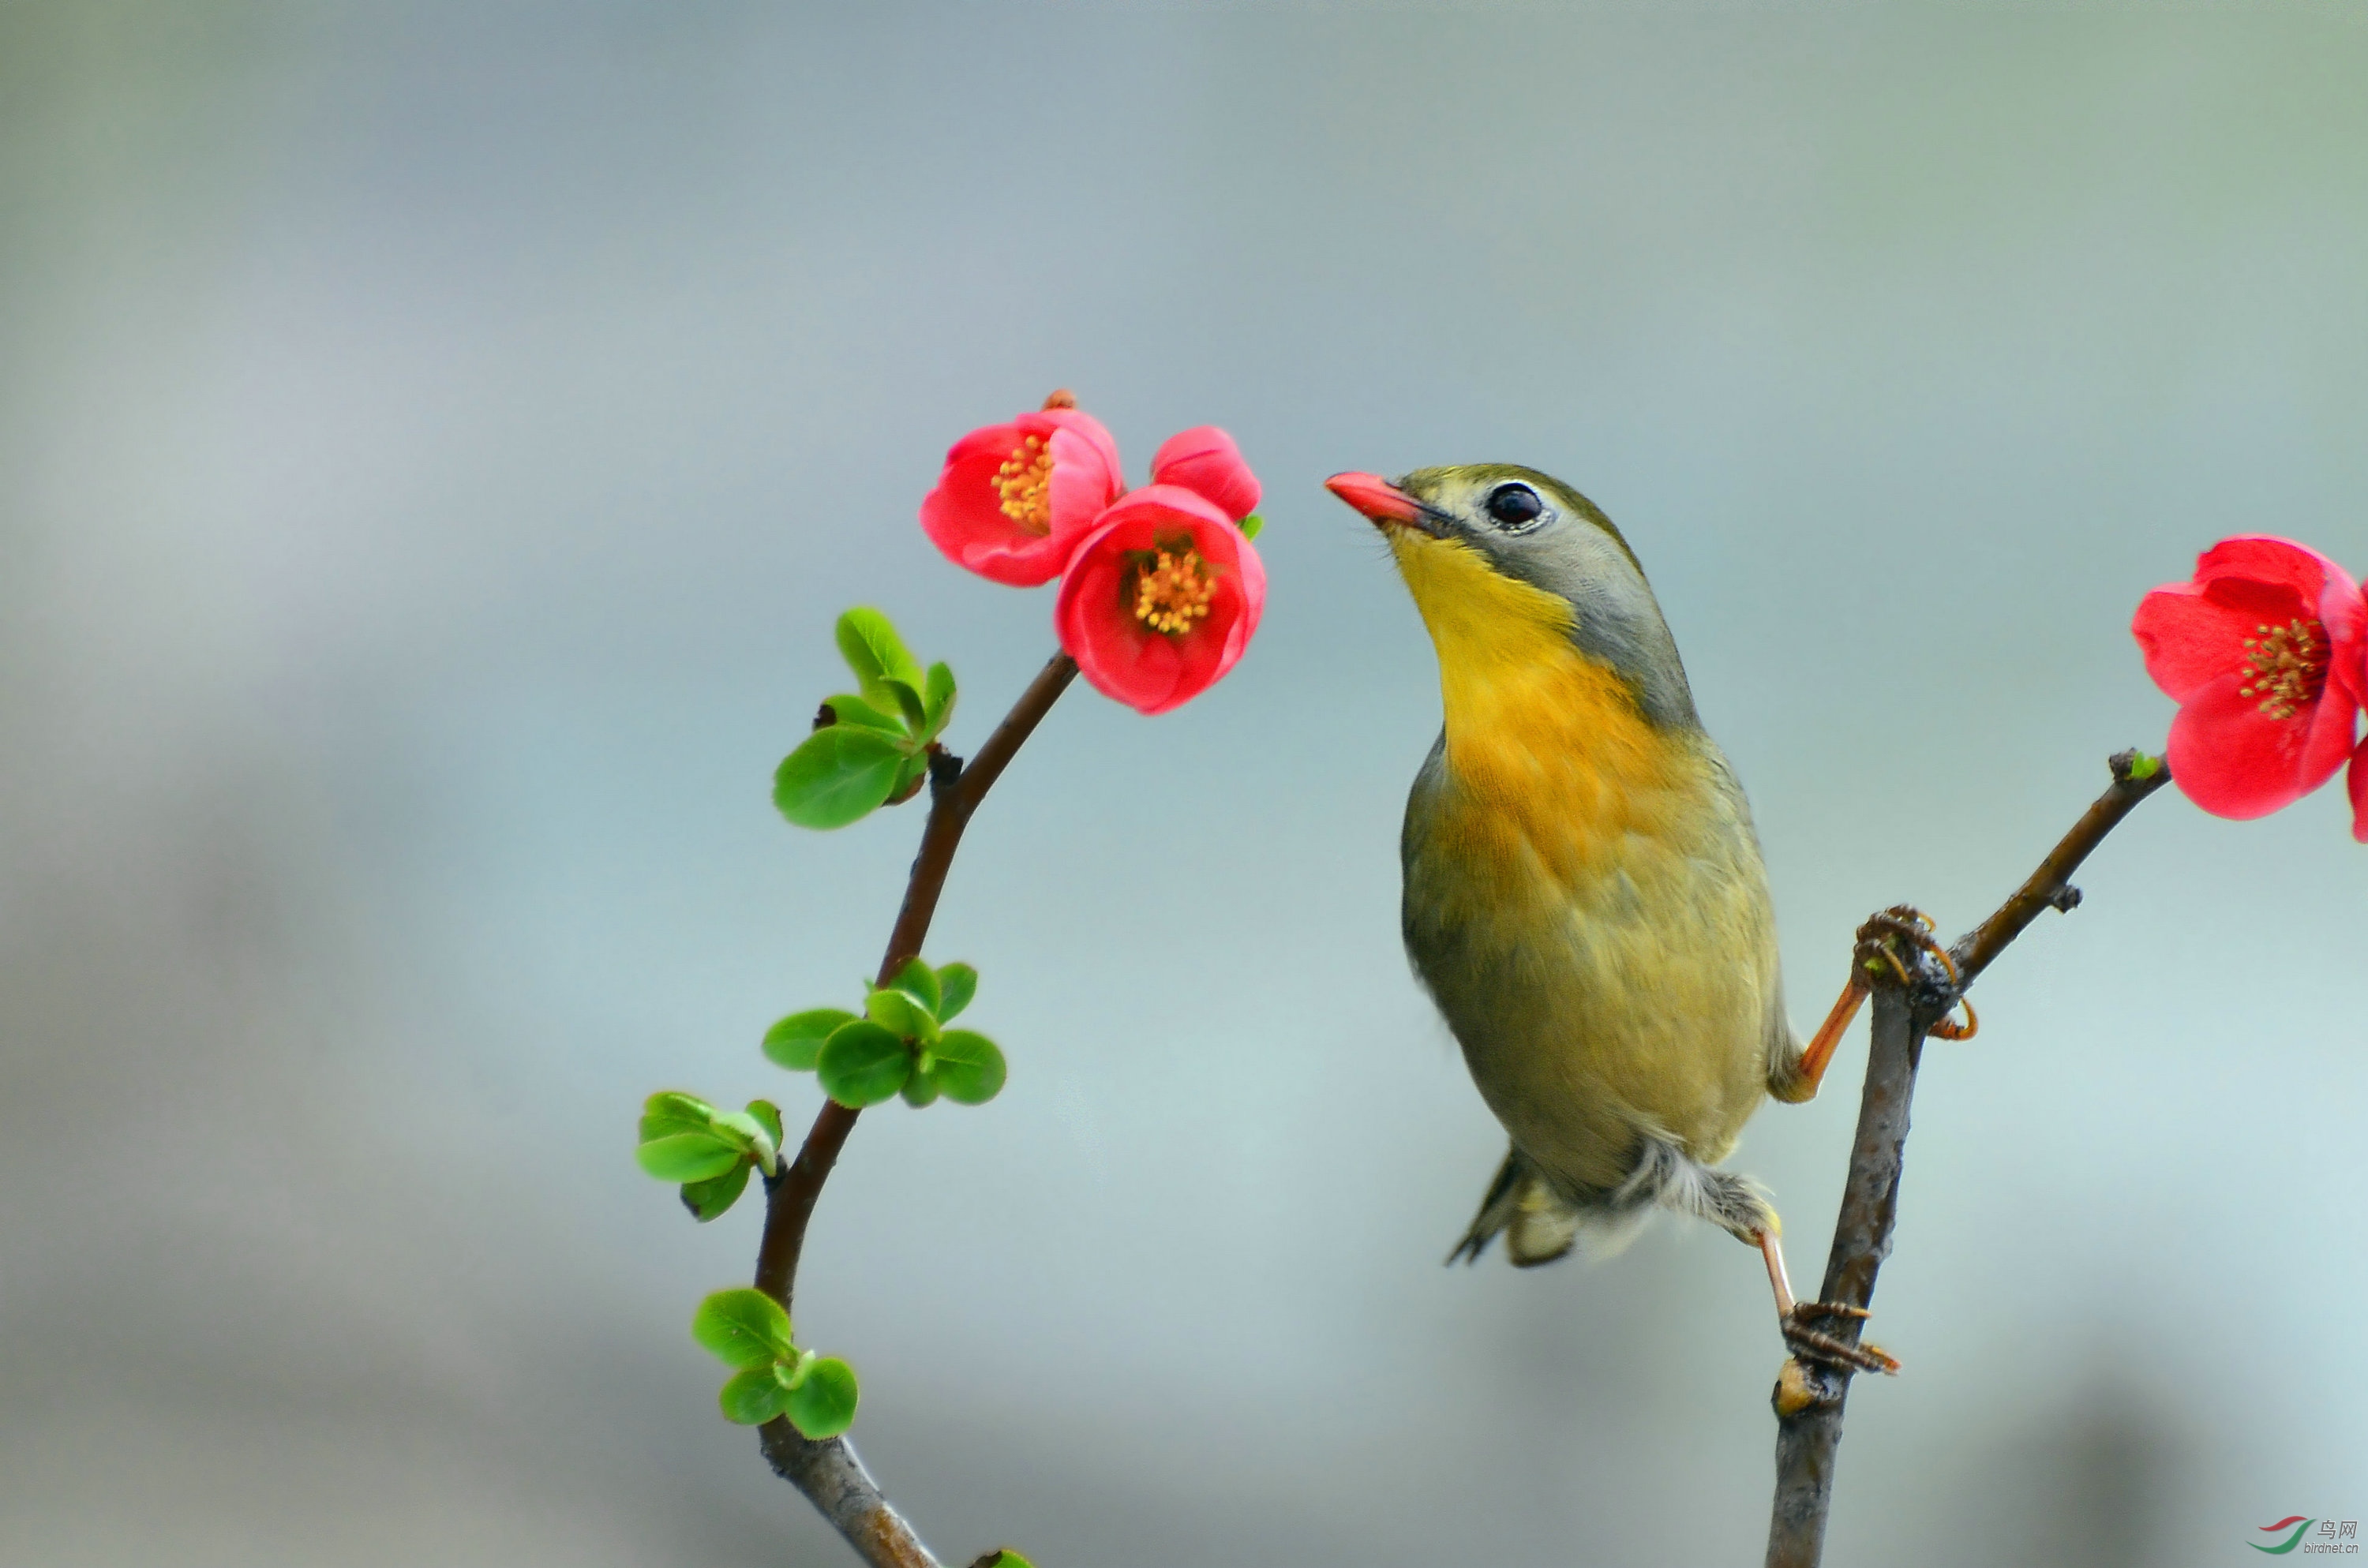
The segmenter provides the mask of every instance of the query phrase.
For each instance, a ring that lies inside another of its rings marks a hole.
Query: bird
[[[1794,1353],[1868,1370],[1896,1371],[1888,1353],[1827,1334],[1819,1322],[1860,1309],[1794,1301],[1786,1274],[1778,1214],[1759,1184],[1721,1166],[1762,1101],[1812,1098],[1863,986],[1855,983],[1806,1046],[1788,1022],[1769,881],[1746,795],[1728,760],[1702,727],[1677,646],[1634,550],[1602,510],[1572,487],[1526,466],[1482,464],[1419,469],[1393,481],[1362,471],[1334,474],[1326,488],[1378,527],[1435,646],[1443,727],[1414,780],[1401,830],[1401,932],[1413,970],[1436,1004],[1510,1146],[1450,1261],[1475,1262],[1499,1235],[1514,1266],[1531,1267],[1566,1256],[1585,1239],[1608,1253],[1657,1209],[1693,1214],[1761,1252],[1785,1341]]]

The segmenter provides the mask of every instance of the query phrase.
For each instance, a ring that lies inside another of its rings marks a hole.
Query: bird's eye
[[[1522,483],[1506,483],[1496,488],[1487,498],[1486,509],[1489,516],[1500,528],[1514,528],[1523,527],[1535,521],[1544,509],[1543,501],[1534,490]]]

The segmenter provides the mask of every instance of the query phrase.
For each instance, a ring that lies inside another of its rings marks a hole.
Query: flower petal
[[[1105,506],[1120,497],[1125,491],[1118,447],[1112,435],[1099,420],[1078,409],[1049,409],[1038,415],[1024,415],[1022,419],[1042,419],[1050,427],[1061,428],[1087,445],[1106,479],[1107,492],[1099,506]]]
[[[2249,820],[2281,809],[2327,779],[2342,762],[2343,751],[2335,752],[2330,765],[2322,765],[2326,744],[2317,722],[2327,709],[2345,707],[2345,750],[2349,750],[2348,703],[2318,704],[2321,711],[2278,720],[2262,713],[2259,700],[2240,694],[2244,677],[2230,673],[2189,694],[2172,723],[2167,751],[2175,783],[2203,811],[2226,818]]]
[[[1155,485],[1131,493],[1103,514],[1097,528],[1076,546],[1054,609],[1061,642],[1096,689],[1146,714],[1165,712],[1189,700],[1225,674],[1245,651],[1262,609],[1266,584],[1262,564],[1237,528],[1208,499],[1180,486]],[[1182,632],[1164,633],[1150,630],[1133,612],[1130,558],[1173,541],[1177,534],[1190,535],[1193,549],[1212,571],[1209,613]]]
[[[2280,625],[2315,610],[2317,594],[2306,599],[2290,586],[2225,576],[2209,584],[2167,584],[2146,594],[2134,617],[2131,630],[2140,646],[2147,672],[2166,694],[2181,702],[2208,683],[2248,667],[2244,641],[2264,625]]]
[[[2297,757],[2298,776],[2305,791],[2318,788],[2342,767],[2352,748],[2359,704],[2349,687],[2330,680],[2306,714],[2286,722],[2306,722],[2308,726]]]
[[[2331,559],[2299,542],[2278,536],[2247,535],[2224,539],[2199,557],[2193,579],[2199,585],[2229,577],[2289,588],[2311,605],[2317,602],[2330,575],[2344,577],[2342,571]]]
[[[1219,426],[1202,426],[1178,433],[1162,445],[1155,454],[1151,470],[1153,484],[1174,484],[1194,491],[1212,503],[1230,519],[1237,523],[1256,510],[1262,491],[1258,482],[1242,456],[1233,437]]]
[[[2319,609],[2320,619],[2328,631],[2331,644],[2329,678],[2362,707],[2368,707],[2368,597],[2339,568],[2333,568],[2322,596]]]
[[[939,483],[923,503],[919,518],[926,533],[950,559],[967,569],[1008,585],[1031,586],[1047,581],[1061,573],[1076,542],[1090,528],[1101,509],[1124,490],[1115,446],[1100,423],[1074,409],[1025,413],[1010,422],[973,430],[951,448]],[[1042,528],[1027,528],[1005,512],[995,483],[1004,463],[1031,437],[1048,445],[1052,458],[1047,512]]]
[[[2354,812],[2353,835],[2356,841],[2368,845],[2368,738],[2364,738],[2352,755],[2347,776],[2347,786],[2350,801]]]
[[[2344,792],[2351,796],[2351,835],[2362,843],[2368,843],[2368,736],[2362,736],[2358,750],[2351,754],[2351,767],[2344,774]]]

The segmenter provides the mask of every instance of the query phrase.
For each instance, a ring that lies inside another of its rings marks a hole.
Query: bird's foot
[[[1930,1028],[1933,1036],[1952,1040],[1971,1038],[1978,1026],[1972,1006],[1958,994],[1961,975],[1952,954],[1934,937],[1931,918],[1903,903],[1875,914],[1858,928],[1850,977],[1823,1023],[1796,1059],[1771,1071],[1769,1090],[1778,1099],[1795,1104],[1815,1097],[1843,1035],[1877,983],[1886,977],[1903,990],[1924,992],[1939,1001],[1964,1008],[1964,1024],[1944,1016]]]
[[[1895,937],[1934,957],[1954,984],[1958,978],[1954,959],[1933,935],[1934,924],[1930,916],[1910,905],[1899,904],[1873,915],[1856,931],[1857,958],[1861,966],[1873,973],[1886,964],[1903,988],[1914,985],[1914,980],[1898,953],[1883,938]]]
[[[1870,1314],[1865,1309],[1840,1303],[1813,1301],[1797,1303],[1780,1322],[1786,1346],[1799,1358],[1832,1367],[1864,1372],[1896,1376],[1901,1364],[1878,1346],[1846,1340],[1816,1324],[1837,1319],[1864,1321]]]
[[[1859,928],[1855,961],[1861,971],[1879,974],[1886,966],[1903,988],[1914,989],[1918,981],[1890,938],[1896,938],[1932,958],[1948,978],[1945,994],[1952,1005],[1964,1010],[1963,1024],[1946,1016],[1931,1026],[1930,1033],[1943,1040],[1961,1040],[1973,1038],[1979,1027],[1973,1006],[1959,994],[1963,982],[1953,954],[1934,937],[1931,918],[1911,906],[1901,903],[1875,915]]]

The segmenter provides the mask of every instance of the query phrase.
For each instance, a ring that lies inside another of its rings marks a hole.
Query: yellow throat
[[[1563,598],[1500,573],[1469,545],[1398,528],[1388,534],[1394,555],[1435,644],[1440,674],[1448,767],[1457,787],[1441,802],[1441,846],[1486,863],[1534,859],[1565,890],[1600,866],[1605,851],[1629,833],[1656,834],[1667,826],[1673,788],[1683,778],[1683,743],[1647,722],[1623,678],[1574,644],[1575,611]]]

